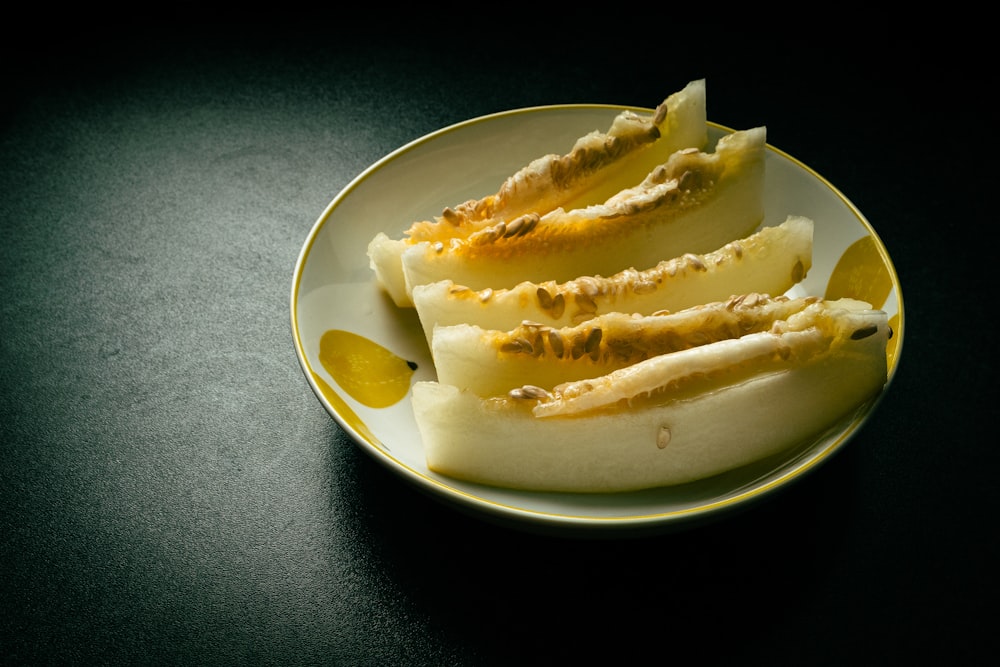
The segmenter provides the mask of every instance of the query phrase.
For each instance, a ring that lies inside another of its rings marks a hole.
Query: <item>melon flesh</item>
[[[528,213],[543,214],[557,208],[571,210],[603,203],[622,190],[634,186],[677,151],[690,148],[703,149],[708,142],[705,85],[704,80],[696,80],[667,98],[650,114],[626,110],[617,116],[606,133],[594,131],[579,138],[568,154],[563,155],[549,154],[536,159],[505,180],[497,193],[447,209],[436,220],[416,222],[404,233],[410,242],[436,241],[465,236],[501,221],[509,221]]]
[[[647,315],[662,311],[677,311],[703,304],[728,300],[730,296],[752,292],[773,295],[782,295],[806,276],[812,265],[813,220],[799,216],[790,216],[786,221],[701,255],[687,253],[640,271],[631,269],[606,277],[585,275],[563,283],[552,280],[541,282],[524,282],[510,289],[476,291],[448,280],[416,287],[413,293],[414,304],[428,341],[433,342],[435,328],[461,324],[472,324],[488,330],[509,331],[525,320],[553,327],[571,326],[600,315],[618,312]]]
[[[508,394],[484,399],[470,391],[437,382],[414,383],[412,405],[431,471],[473,482],[525,490],[571,492],[620,492],[684,483],[715,475],[781,452],[820,434],[876,396],[886,382],[886,344],[890,330],[883,311],[854,308],[805,310],[796,323],[650,359],[598,378],[551,388],[516,388]]]
[[[665,257],[709,252],[726,243],[750,235],[763,219],[764,166],[766,131],[761,127],[732,133],[719,140],[713,153],[680,151],[655,170],[639,185],[620,192],[602,204],[568,211],[558,208],[542,216],[527,216],[508,223],[501,222],[463,238],[453,238],[447,243],[422,242],[406,248],[401,257],[407,292],[420,285],[447,279],[475,290],[509,288],[525,281],[567,281],[581,275],[609,275],[637,266],[652,266]]]
[[[528,385],[549,388],[568,382],[601,376],[652,357],[768,330],[809,307],[842,308],[858,302],[846,300],[824,302],[818,297],[789,298],[750,294],[734,297],[728,301],[705,304],[676,312],[643,316],[614,313],[598,316],[579,325],[557,328],[526,321],[511,331],[487,330],[475,325],[461,324],[438,328],[433,339],[432,351],[438,382],[469,390],[482,397],[504,394],[513,387]]]
[[[401,238],[392,238],[384,233],[377,234],[368,245],[369,262],[376,278],[398,306],[412,306],[403,273],[401,255],[408,247],[423,242],[446,242],[453,238],[461,238],[501,222],[508,222],[527,214],[543,215],[557,208],[574,210],[602,203],[623,189],[634,186],[677,151],[686,148],[704,149],[708,142],[705,80],[696,80],[669,96],[650,114],[624,110],[614,120],[607,132],[594,131],[579,138],[566,155],[551,154],[539,157],[506,179],[496,193],[447,208],[432,220],[414,222]]]

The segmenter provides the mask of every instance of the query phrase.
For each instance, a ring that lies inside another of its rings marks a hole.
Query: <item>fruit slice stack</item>
[[[888,329],[884,313],[868,308],[867,304],[817,301],[785,321],[775,320],[769,329],[650,357],[600,376],[558,384],[550,388],[533,385],[516,386],[504,394],[483,398],[470,389],[438,382],[417,382],[412,388],[412,403],[431,470],[475,482],[521,489],[570,492],[620,492],[694,481],[779,453],[828,428],[875,395],[885,382]]]
[[[412,406],[431,471],[479,483],[536,491],[621,492],[695,481],[777,454],[816,437],[874,398],[887,381],[886,347],[890,332],[885,313],[859,300],[788,296],[812,268],[813,221],[790,213],[783,224],[763,228],[765,127],[731,133],[705,149],[704,82],[695,82],[671,96],[649,117],[623,113],[607,133],[583,136],[565,157],[544,156],[510,178],[497,194],[447,210],[437,220],[415,223],[404,240],[378,235],[368,248],[374,274],[399,307],[415,307],[429,344],[439,378],[412,386]]]
[[[572,211],[602,204],[623,189],[634,186],[681,149],[703,149],[708,141],[705,82],[698,79],[666,98],[651,115],[625,111],[617,116],[606,133],[595,131],[580,138],[566,155],[547,155],[536,159],[508,178],[497,193],[444,210],[435,220],[414,222],[402,238],[394,239],[383,233],[377,234],[368,247],[369,261],[377,279],[398,306],[411,306],[410,288],[403,269],[402,256],[405,251],[421,244],[435,248],[505,224],[507,239],[519,228],[526,231],[517,220],[533,220],[557,209]]]

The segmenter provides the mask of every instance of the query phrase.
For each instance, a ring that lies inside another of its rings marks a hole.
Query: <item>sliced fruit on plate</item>
[[[405,234],[412,242],[435,241],[464,236],[500,221],[509,221],[527,213],[543,214],[557,208],[569,210],[602,203],[622,190],[635,185],[678,150],[689,148],[704,149],[708,141],[705,84],[704,80],[697,80],[669,96],[650,114],[627,110],[618,114],[606,133],[594,131],[579,138],[566,155],[549,154],[536,159],[505,180],[497,193],[447,209],[436,220],[415,222]]]
[[[413,293],[415,307],[428,340],[433,341],[435,327],[470,323],[485,329],[507,331],[526,320],[553,327],[570,326],[599,315],[615,312],[646,315],[665,310],[676,311],[702,304],[727,300],[731,295],[752,292],[780,296],[803,279],[812,266],[813,220],[799,216],[791,216],[778,226],[766,227],[751,235],[700,255],[686,253],[641,271],[630,269],[607,277],[583,276],[561,284],[553,279],[538,283],[526,282],[509,289],[476,291],[449,280],[416,287]]]
[[[885,312],[868,308],[866,304],[846,300],[840,308],[818,302],[767,330],[654,357],[599,377],[547,388],[527,386],[513,388],[509,393],[484,399],[469,391],[437,382],[420,381],[412,387],[412,406],[430,470],[440,474],[484,484],[539,491],[580,492],[619,492],[684,483],[715,475],[779,453],[817,438],[878,395],[887,380],[886,345],[890,333]]]
[[[471,391],[484,397],[502,394],[516,386],[527,385],[553,387],[566,382],[601,376],[655,356],[675,352],[770,329],[777,322],[785,320],[820,301],[819,297],[787,298],[752,293],[732,297],[729,301],[704,304],[676,312],[641,316],[615,312],[595,317],[579,325],[557,328],[526,321],[511,331],[487,330],[474,325],[462,324],[437,328],[433,339],[432,352],[438,381]],[[840,302],[825,302],[822,307],[844,307]]]
[[[546,280],[567,281],[581,275],[609,275],[637,266],[652,266],[663,258],[710,251],[753,232],[763,218],[764,169],[766,130],[761,127],[727,134],[718,141],[712,154],[692,149],[677,151],[637,186],[623,190],[600,205],[568,211],[558,208],[544,215],[531,214],[485,228],[465,237],[436,243],[422,242],[409,247],[401,254],[407,292],[415,286],[448,279],[472,289],[509,288],[521,282]]]
[[[564,155],[551,154],[539,157],[506,179],[496,193],[447,208],[435,220],[414,222],[401,238],[395,239],[382,232],[372,240],[368,249],[370,264],[378,280],[399,306],[410,305],[404,282],[400,257],[405,248],[420,242],[444,242],[528,214],[543,215],[557,208],[571,210],[601,203],[623,189],[634,186],[677,151],[686,148],[704,149],[708,141],[706,111],[705,80],[696,80],[669,96],[650,114],[626,110],[617,115],[607,132],[594,131],[578,138],[570,152]]]

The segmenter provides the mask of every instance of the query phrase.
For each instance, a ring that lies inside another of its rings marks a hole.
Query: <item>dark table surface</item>
[[[1,661],[7,664],[252,664],[439,665],[552,664],[657,656],[663,662],[694,655],[700,664],[980,664],[978,655],[997,650],[996,436],[984,435],[996,357],[993,337],[972,339],[969,331],[988,332],[994,309],[981,300],[992,283],[987,202],[996,191],[981,84],[957,82],[954,57],[837,33],[794,41],[775,34],[715,37],[703,26],[654,43],[648,35],[555,48],[524,33],[489,37],[473,29],[405,38],[350,35],[351,26],[316,24],[308,27],[49,35],[43,48],[6,53],[0,139],[0,443]],[[902,361],[888,394],[861,433],[821,469],[745,512],[680,532],[634,539],[592,540],[534,534],[481,521],[423,494],[356,447],[319,404],[302,375],[290,337],[289,296],[294,263],[309,230],[335,194],[369,164],[405,143],[450,123],[511,108],[578,101],[650,106],[696,77],[707,79],[709,119],[736,129],[767,124],[769,140],[833,182],[860,208],[885,242],[901,279],[908,323]]]

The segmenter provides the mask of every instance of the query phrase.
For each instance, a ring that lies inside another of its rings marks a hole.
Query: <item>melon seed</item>
[[[446,207],[442,212],[442,216],[446,221],[455,226],[458,226],[461,222],[461,218],[455,210],[450,207]]]
[[[587,336],[582,349],[593,358],[596,360],[596,356],[599,352],[599,348],[603,333],[601,327],[593,327],[587,335]]]
[[[851,335],[851,340],[860,340],[868,337],[875,334],[879,328],[874,325],[855,330]]]
[[[574,294],[574,302],[581,312],[588,313],[595,313],[597,310],[597,304],[590,296],[582,292],[578,292]]]
[[[554,354],[560,358],[563,356],[565,349],[562,337],[557,331],[550,329],[547,333],[549,344]]]
[[[663,165],[658,165],[650,175],[650,179],[652,183],[657,184],[662,184],[667,180],[668,174],[666,167]]]
[[[792,279],[793,283],[797,283],[801,281],[804,277],[805,273],[804,266],[801,260],[797,261],[792,270]]]
[[[668,112],[668,107],[665,103],[661,103],[655,110],[654,115],[652,119],[652,123],[657,126],[662,125],[667,116]]]
[[[707,271],[706,267],[699,257],[691,253],[687,253],[682,256],[693,268],[699,271]]]
[[[508,395],[514,399],[523,399],[534,400],[548,398],[551,396],[547,390],[533,385],[525,385],[522,387],[511,389]]]
[[[658,448],[662,449],[666,448],[670,441],[672,436],[669,426],[663,424],[660,428],[657,434],[656,443]]]

